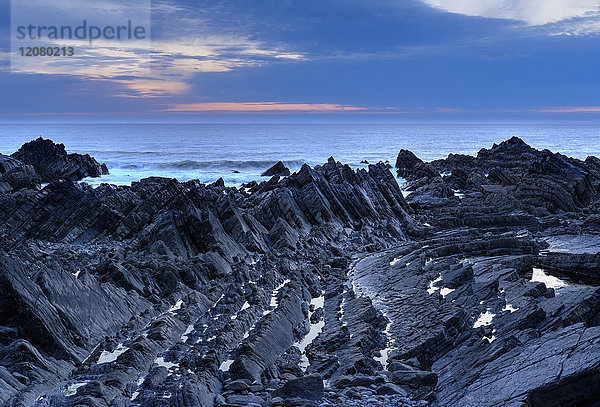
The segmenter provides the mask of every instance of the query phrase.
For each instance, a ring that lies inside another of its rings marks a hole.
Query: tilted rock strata
[[[406,200],[391,172],[381,163],[356,171],[332,159],[320,167],[303,166],[296,174],[274,174],[270,180],[228,189],[222,181],[210,185],[151,177],[124,188],[105,184],[95,188],[72,180],[102,172],[91,158],[73,158],[52,142],[36,140],[0,162],[0,295],[0,404],[8,406],[98,406],[329,405],[550,406],[591,405],[598,395],[600,303],[597,252],[555,251],[553,244],[566,234],[585,233],[589,243],[600,230],[597,194],[600,184],[600,161],[592,157],[584,161],[533,149],[516,137],[473,156],[455,155],[428,164],[404,149],[396,163],[410,193]]]
[[[76,181],[88,177],[97,177],[109,173],[106,165],[100,164],[93,158],[87,154],[83,155],[79,154],[68,154],[65,149],[65,145],[53,143],[50,139],[44,139],[40,138],[25,144],[15,153],[11,157],[18,160],[27,165],[31,165],[42,178],[42,182],[46,183],[61,179],[68,179]]]

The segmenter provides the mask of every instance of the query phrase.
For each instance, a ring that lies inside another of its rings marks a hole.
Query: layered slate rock
[[[499,406],[521,406],[524,401],[531,405],[550,406],[577,405],[591,405],[597,398],[600,388],[599,381],[600,365],[596,358],[600,345],[599,337],[600,328],[596,326],[587,328],[582,324],[577,324],[531,340],[527,345],[513,349],[503,349],[503,354],[492,360],[479,373],[475,382],[465,387],[461,394],[443,392],[439,401],[440,405]]]
[[[592,405],[600,391],[596,378],[598,365],[591,355],[597,353],[594,339],[599,313],[596,249],[580,252],[577,244],[555,245],[565,235],[585,232],[591,234],[578,239],[583,243],[599,232],[592,220],[597,207],[598,175],[594,158],[581,161],[550,152],[537,150],[515,137],[478,153],[475,157],[452,154],[446,159],[425,163],[406,153],[400,153],[402,176],[409,181],[407,200],[415,212],[415,217],[428,227],[426,237],[379,255],[369,256],[357,263],[352,275],[358,290],[371,296],[392,321],[389,330],[393,343],[388,364],[395,382],[409,385],[430,377],[429,387],[435,386],[435,405],[482,406]],[[424,176],[422,167],[432,166],[442,177]],[[402,374],[396,374],[396,364],[402,367]],[[417,386],[427,388],[425,381]],[[448,197],[447,189],[455,192]]]
[[[307,351],[301,343],[323,320],[323,309],[310,304],[322,297],[328,268],[348,265],[348,249],[386,247],[418,230],[396,182],[383,163],[357,172],[331,158],[324,166],[306,167],[284,179],[251,184],[239,189],[152,177],[122,188],[105,184],[95,188],[71,181],[79,176],[62,147],[37,139],[14,154],[47,179],[60,177],[40,191],[28,187],[26,196],[9,191],[2,195],[0,239],[8,254],[28,268],[11,267],[5,290],[9,300],[2,312],[8,338],[5,351],[12,355],[0,362],[8,371],[2,385],[11,389],[4,401],[10,405],[31,403],[105,405],[128,403],[146,405],[166,398],[188,406],[212,406],[216,398],[234,404],[307,397],[284,393],[273,397],[271,393],[293,379],[302,379],[306,370],[299,369],[296,358],[306,358]],[[370,337],[386,322],[368,302],[362,306],[370,317],[359,323]],[[36,372],[15,369],[14,362],[28,352],[37,355],[30,363]],[[356,359],[348,348],[343,360],[367,360],[369,353]],[[230,394],[219,395],[223,385],[236,380],[238,385],[228,385]],[[244,387],[255,394],[236,394]],[[43,341],[33,333],[43,329]],[[247,380],[248,389],[238,383]]]
[[[282,161],[278,161],[278,162],[268,169],[261,174],[261,176],[289,176],[291,172],[290,171],[283,163]]]
[[[41,185],[42,177],[36,173],[33,167],[9,156],[4,155],[0,155],[0,191],[5,192],[16,192],[22,189],[40,189]]]
[[[319,375],[309,375],[301,378],[291,380],[287,382],[280,388],[273,392],[273,397],[292,398],[298,398],[308,400],[314,400],[318,401],[322,399],[324,394],[323,378]]]
[[[109,173],[106,165],[100,164],[88,154],[83,155],[74,153],[68,154],[63,144],[55,144],[52,140],[40,138],[25,144],[16,152],[11,156],[27,165],[31,165],[42,178],[42,182],[46,183],[61,179],[80,180],[86,177],[98,177]]]
[[[383,162],[356,171],[332,158],[319,167],[304,166],[296,173],[230,189],[221,182],[212,184],[155,177],[135,182],[129,187],[78,183],[68,174],[84,174],[52,143],[36,141],[20,150],[25,155],[0,158],[0,247],[0,290],[5,301],[0,302],[0,406],[217,406],[221,405],[282,406],[357,405],[412,406],[560,406],[593,405],[600,392],[598,377],[600,309],[599,267],[600,215],[597,194],[600,184],[600,160],[591,157],[583,161],[536,149],[515,138],[481,151],[476,157],[454,155],[428,164],[406,150],[400,152],[397,165],[409,191],[404,191]],[[4,174],[29,170],[31,177],[5,178],[30,182],[5,181]],[[44,173],[53,182],[39,190]]]

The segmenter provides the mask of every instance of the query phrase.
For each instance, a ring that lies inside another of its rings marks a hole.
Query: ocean
[[[556,151],[582,160],[591,155],[600,156],[600,125],[574,124],[545,125],[435,124],[424,125],[404,124],[0,124],[0,153],[11,154],[24,143],[40,136],[65,144],[68,152],[88,153],[109,167],[110,174],[100,178],[84,180],[96,184],[103,182],[125,185],[149,176],[159,176],[176,178],[181,181],[196,179],[208,183],[222,177],[227,185],[234,186],[248,181],[266,179],[259,174],[281,159],[294,172],[304,163],[311,165],[323,164],[331,156],[355,168],[366,167],[363,162],[389,161],[393,165],[399,149],[411,150],[422,159],[427,161],[446,157],[450,153],[475,154],[482,149],[517,135],[535,148]]]

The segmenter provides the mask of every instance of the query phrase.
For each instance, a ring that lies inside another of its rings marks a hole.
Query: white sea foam
[[[88,382],[89,381],[85,381],[83,382],[75,383],[68,386],[67,387],[65,391],[65,395],[68,396],[74,395],[76,394],[78,389],[81,387],[85,386]]]
[[[309,361],[306,355],[306,349],[314,340],[321,333],[325,323],[324,319],[322,319],[316,323],[311,323],[309,331],[302,340],[298,341],[294,344],[300,350],[302,354],[301,358],[300,367],[305,372],[309,365]],[[315,310],[309,312],[309,320],[317,309],[323,307],[324,303],[324,295],[312,299],[311,302],[312,308]]]
[[[108,363],[115,361],[118,357],[119,356],[129,349],[129,348],[124,347],[123,344],[119,344],[115,349],[114,351],[108,351],[104,350],[101,354],[97,362],[97,364]]]
[[[477,328],[483,326],[487,326],[491,325],[492,321],[496,314],[491,313],[488,309],[487,311],[481,314],[480,315],[476,321],[473,326],[473,328]]]
[[[263,316],[265,316],[271,313],[272,312],[275,307],[276,309],[278,305],[278,301],[277,299],[279,292],[284,286],[290,282],[292,281],[288,279],[286,279],[286,280],[274,289],[272,293],[270,302],[269,307],[272,308],[264,311],[263,312]]]
[[[430,281],[428,290],[426,291],[430,294],[434,294],[436,291],[440,290],[440,287],[438,287],[437,288],[436,283],[441,282],[442,278],[440,274],[437,278],[431,281]]]
[[[154,362],[154,364],[167,368],[169,370],[170,370],[179,366],[177,363],[168,362],[164,360],[164,357],[160,356],[162,357],[157,357]]]
[[[531,277],[531,282],[543,282],[548,288],[552,288],[557,290],[568,286],[568,283],[556,277],[547,274],[541,269],[537,268],[533,268],[532,279]]]
[[[440,289],[440,293],[444,298],[451,293],[455,291],[455,289],[445,288],[447,287],[443,287]]]
[[[386,124],[301,124],[186,124],[170,123],[149,125],[128,123],[103,125],[80,123],[61,124],[41,123],[15,125],[3,124],[2,153],[10,154],[18,150],[23,143],[30,140],[33,133],[65,144],[69,152],[88,153],[108,166],[110,174],[97,178],[87,178],[83,181],[97,185],[104,182],[124,185],[151,176],[161,176],[185,181],[195,179],[210,183],[222,177],[228,186],[239,185],[244,182],[265,180],[261,173],[281,159],[292,172],[298,171],[304,162],[310,165],[323,164],[330,155],[354,168],[366,168],[360,161],[365,160],[373,163],[387,160],[394,165],[398,149],[389,147],[403,145],[425,161],[445,158],[451,153],[474,155],[479,148],[489,146],[498,141],[498,134],[520,134],[530,143],[538,148],[555,150],[558,142],[561,146],[561,153],[584,160],[591,151],[597,151],[597,128],[572,125],[533,125],[506,124],[498,125],[480,124],[476,125]],[[564,134],[570,134],[570,143],[564,143]],[[169,142],[165,142],[164,134],[169,134]],[[252,146],[252,152],[248,158],[248,146]],[[214,148],[225,144],[228,148]]]
[[[392,324],[391,319],[386,326],[384,333],[387,339],[387,345],[385,349],[380,350],[380,356],[373,358],[377,361],[386,369],[391,351],[394,349],[393,344],[395,341],[392,336],[390,331]],[[386,313],[383,315],[387,317]]]
[[[183,302],[181,299],[177,301],[176,304],[169,309],[169,312],[174,313],[176,311],[180,310],[182,306]]]
[[[231,364],[235,361],[231,359],[228,359],[221,363],[219,370],[225,372],[229,371]]]
[[[183,342],[187,342],[189,335],[193,330],[194,328],[194,324],[190,324],[187,328],[186,330],[181,337],[181,339]]]

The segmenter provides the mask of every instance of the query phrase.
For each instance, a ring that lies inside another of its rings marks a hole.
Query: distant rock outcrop
[[[67,179],[75,181],[80,180],[86,177],[99,177],[109,172],[105,164],[100,164],[93,158],[87,154],[83,155],[79,154],[67,154],[64,144],[55,144],[52,140],[40,138],[25,144],[16,152],[11,156],[27,165],[31,165],[42,178],[42,182],[46,183],[61,179]]]
[[[276,175],[281,176],[289,176],[290,174],[290,170],[284,165],[282,161],[278,161],[278,162],[268,169],[261,174],[261,176],[272,176]]]

